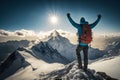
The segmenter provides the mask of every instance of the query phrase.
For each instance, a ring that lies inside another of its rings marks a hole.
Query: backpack
[[[79,36],[80,40],[80,42],[82,42],[88,44],[92,41],[92,31],[90,27],[91,26],[87,24],[83,24],[81,25],[82,27],[82,35]]]

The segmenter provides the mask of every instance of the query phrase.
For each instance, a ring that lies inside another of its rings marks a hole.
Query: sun
[[[56,16],[51,16],[50,19],[51,23],[55,25],[56,24],[58,23],[58,17]]]

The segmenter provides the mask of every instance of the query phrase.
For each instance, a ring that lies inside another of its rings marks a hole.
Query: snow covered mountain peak
[[[32,55],[39,59],[41,59],[45,61],[46,62],[51,63],[58,62],[56,63],[61,63],[65,64],[69,62],[69,60],[61,55],[57,50],[52,48],[47,42],[41,42],[43,41],[39,42],[40,43],[36,44],[33,46],[32,47],[30,50],[32,53]]]
[[[46,40],[46,41],[50,42],[48,41],[51,40],[57,42],[55,41],[60,42],[62,41],[63,43],[66,39],[67,41],[69,40],[62,36],[61,35],[57,30],[53,30]]]
[[[51,36],[54,36],[55,37],[59,35],[59,32],[57,30],[53,30],[53,33],[52,31]]]

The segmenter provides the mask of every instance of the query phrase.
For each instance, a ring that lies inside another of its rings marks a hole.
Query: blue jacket
[[[94,23],[90,24],[86,21],[85,22],[85,18],[83,16],[80,20],[80,22],[81,23],[79,24],[78,24],[74,22],[70,16],[71,15],[67,15],[68,18],[71,24],[76,28],[77,28],[78,31],[77,34],[79,37],[82,33],[82,30],[81,25],[79,25],[82,24],[89,24],[91,29],[95,27],[98,23],[100,20],[99,16],[96,21]],[[79,45],[84,46],[88,46],[88,44],[80,42],[79,41]]]

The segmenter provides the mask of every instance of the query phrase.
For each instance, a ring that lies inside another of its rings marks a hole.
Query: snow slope
[[[39,42],[38,43],[33,45],[29,50],[30,53],[37,58],[41,59],[47,62],[48,63],[55,63],[56,62],[60,63],[65,64],[69,62],[69,60],[61,55],[57,50],[52,48],[47,42],[41,42],[43,41]]]
[[[99,62],[95,62],[91,64],[90,64],[89,68],[95,67],[93,68],[96,70],[90,69],[86,70],[88,71],[81,70],[83,69],[78,69],[77,64],[78,66],[77,61],[75,61],[66,65],[66,66],[60,64],[54,63],[56,64],[49,64],[43,61],[39,60],[38,60],[30,55],[29,56],[24,55],[25,58],[26,56],[26,61],[27,61],[32,65],[33,65],[32,67],[36,68],[37,69],[33,71],[31,67],[32,66],[30,66],[26,67],[25,69],[21,69],[18,71],[13,75],[6,79],[7,80],[41,80],[39,79],[44,80],[51,80],[49,79],[56,80],[62,79],[69,80],[115,80],[120,79],[119,74],[120,71],[115,71],[109,72],[111,71],[105,72],[107,71],[108,65],[111,61],[117,60],[117,63],[120,58],[120,57],[116,57],[112,59],[111,58],[106,58],[106,61],[105,59],[103,60],[97,61]],[[104,67],[102,71],[98,72],[97,67],[98,69],[98,66],[103,66],[104,65],[99,63],[103,63],[107,65],[104,66]],[[112,66],[109,65],[110,67],[110,69],[114,66],[114,67],[118,69],[119,70],[119,64],[117,68],[116,65],[116,64],[112,65]],[[24,53],[20,51],[19,52],[23,55],[25,52]],[[29,57],[33,58],[31,59],[27,58]],[[113,74],[111,74],[107,73],[110,72],[111,73]],[[109,61],[109,59],[111,60]],[[105,63],[108,63],[108,64],[107,64]],[[99,65],[97,66],[95,65]],[[117,72],[119,73],[116,73]]]
[[[75,61],[71,63],[65,66],[66,67],[60,70],[57,70],[47,74],[43,77],[42,78],[43,80],[47,80],[51,79],[55,80],[53,79],[60,80],[118,80],[114,78],[114,79],[105,73],[103,72],[96,72],[96,71],[92,69],[87,69],[89,70],[85,71],[82,69],[78,69],[78,68],[77,64],[78,66],[77,61]]]
[[[56,70],[60,68],[60,70],[63,66],[64,68],[64,65],[59,63],[48,63],[42,60],[43,59],[38,59],[29,53],[23,50],[20,50],[18,51],[20,55],[21,54],[24,58],[26,62],[27,61],[30,65],[25,68],[21,68],[14,74],[6,79],[7,80],[31,80],[38,79],[40,74],[42,74],[50,72],[54,70]]]
[[[106,73],[112,77],[115,78],[120,79],[120,56],[116,56],[118,57],[113,57],[109,58],[111,57],[103,59],[99,61],[93,63],[88,66],[92,69],[95,69],[97,71],[101,71]]]
[[[47,42],[55,49],[57,49],[60,54],[65,57],[71,61],[75,59],[75,57],[76,57],[74,53],[75,53],[75,45],[72,45],[67,38],[63,37],[55,30],[55,32],[54,30],[48,38],[48,41]]]
[[[1,75],[0,79],[3,79],[9,76],[11,78],[7,80],[17,80],[15,79],[20,80],[18,79],[22,80],[25,79],[29,80],[34,78],[35,80],[36,76],[39,77],[39,74],[52,71],[58,69],[65,66],[63,65],[69,62],[69,60],[68,60],[64,57],[59,54],[57,50],[53,49],[51,46],[46,43],[40,42],[39,42],[35,44],[30,47],[26,48],[19,48],[8,56],[5,60],[5,61],[2,62],[2,64],[0,64],[0,71]],[[27,75],[30,74],[31,71],[31,73],[32,78]],[[11,74],[15,74],[13,75]],[[11,76],[9,75],[11,75],[13,76]]]
[[[14,52],[10,54],[6,59],[5,57],[5,60],[1,62],[0,67],[0,80],[2,80],[11,75],[15,73],[18,69],[23,68],[24,68],[29,65],[30,65],[27,61],[26,62],[24,58],[20,53],[19,55],[18,51],[14,51]]]

